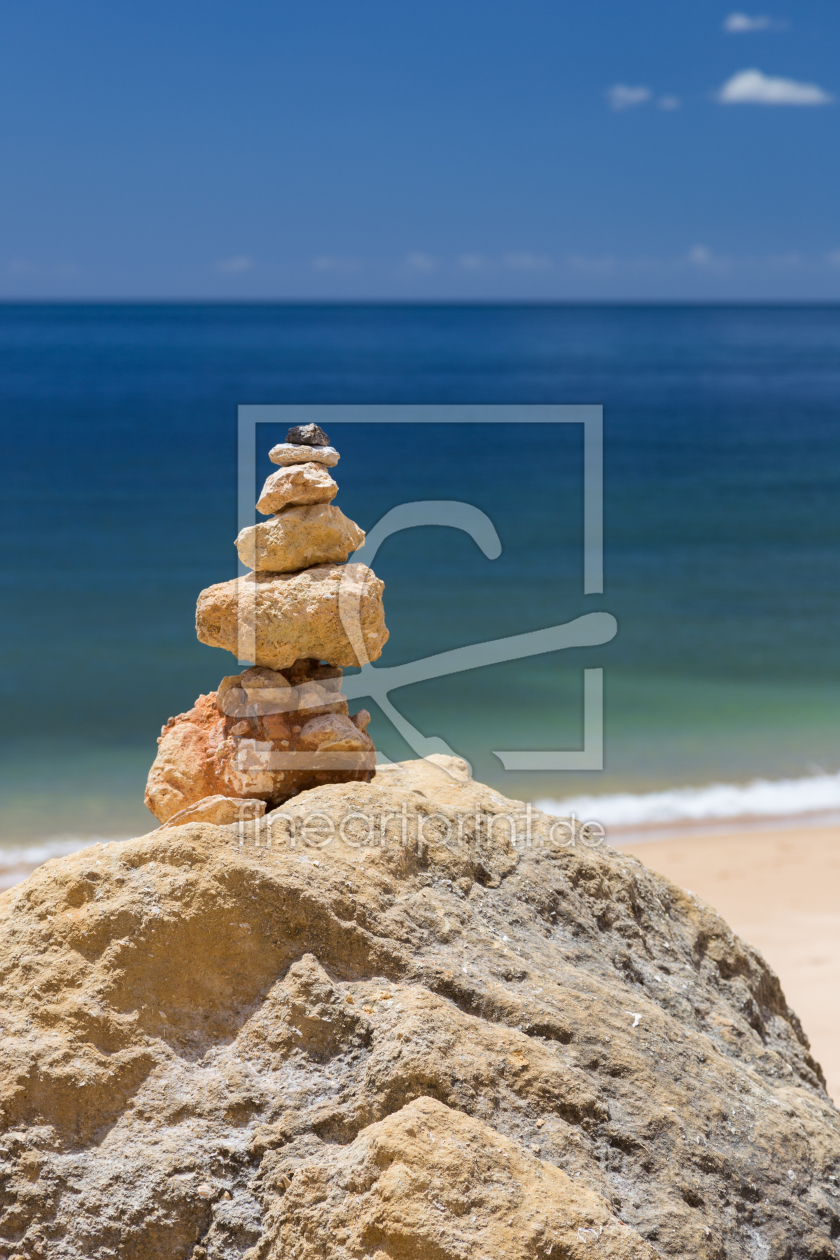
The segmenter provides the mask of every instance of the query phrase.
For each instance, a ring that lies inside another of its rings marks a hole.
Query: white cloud
[[[714,256],[709,248],[703,245],[698,244],[691,247],[688,252],[688,261],[692,264],[699,267],[707,267],[713,264],[714,260]]]
[[[755,68],[736,73],[721,88],[715,97],[721,104],[744,104],[809,106],[826,105],[833,101],[834,97],[816,84],[805,83],[785,78],[768,76]]]
[[[816,277],[840,271],[840,247],[821,254],[806,254],[794,250],[760,255],[721,253],[698,241],[681,254],[636,255],[632,256],[570,254],[559,260],[558,271],[561,275],[565,271],[603,280],[663,280],[689,276],[708,282],[771,280],[789,277]]]
[[[733,12],[726,17],[723,24],[724,31],[731,33],[748,33],[766,30],[780,29],[784,25],[765,15],[755,15],[751,16],[740,12]]]
[[[644,104],[651,98],[651,90],[645,86],[632,86],[621,84],[616,84],[609,89],[606,94],[611,108],[616,111],[621,111]]]
[[[231,275],[238,274],[251,270],[254,265],[254,260],[250,256],[244,255],[236,255],[220,261],[217,265],[217,270],[222,273]]]
[[[8,273],[15,277],[48,280],[81,280],[87,278],[83,270],[75,264],[69,263],[54,265],[45,265],[32,262],[24,258],[16,258],[9,263],[6,269]]]
[[[695,244],[687,252],[684,259],[693,269],[713,275],[742,274],[766,275],[795,272],[812,266],[808,258],[795,251],[758,256],[718,254],[703,244]]]
[[[678,97],[671,95],[660,97],[657,103],[658,108],[667,111],[674,111],[680,109],[682,102]]]

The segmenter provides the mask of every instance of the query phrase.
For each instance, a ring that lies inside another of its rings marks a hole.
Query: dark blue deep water
[[[475,772],[510,795],[540,797],[803,775],[840,769],[838,614],[840,610],[840,309],[833,307],[9,305],[0,308],[0,399],[2,447],[2,833],[6,843],[60,834],[122,835],[151,823],[140,798],[160,725],[235,668],[233,657],[197,643],[192,626],[199,589],[236,573],[236,411],[238,403],[587,402],[605,406],[606,578],[604,596],[580,595],[581,437],[576,426],[553,427],[538,439],[502,426],[340,426],[339,505],[367,530],[393,505],[416,498],[457,498],[480,507],[497,524],[503,555],[489,562],[466,536],[437,528],[392,537],[377,557],[391,636],[382,663],[393,664],[468,643],[538,629],[599,608],[616,614],[621,629],[611,644],[417,684],[391,697],[420,731],[440,736],[474,763]],[[606,672],[606,769],[584,774],[505,774],[493,748],[573,748],[580,745],[582,669],[597,664]],[[413,755],[381,714],[374,713],[374,738],[391,758]],[[265,447],[285,435],[265,428]]]

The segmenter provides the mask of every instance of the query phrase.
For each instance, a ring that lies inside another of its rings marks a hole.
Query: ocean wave
[[[770,780],[758,779],[746,784],[715,783],[700,787],[681,787],[646,793],[620,793],[537,800],[535,806],[546,813],[561,817],[574,816],[583,822],[591,821],[614,827],[634,827],[666,823],[686,823],[747,818],[781,818],[799,815],[840,812],[840,777],[840,773],[815,775],[794,779]],[[22,845],[0,847],[0,890],[12,886],[44,862],[100,844],[120,843],[128,837],[55,837]]]
[[[24,879],[38,866],[51,859],[64,856],[100,844],[119,843],[126,837],[91,837],[87,838],[73,837],[55,837],[22,845],[0,846],[0,891],[10,887]]]
[[[796,779],[768,780],[758,779],[746,784],[713,783],[702,787],[684,787],[637,794],[627,792],[601,795],[582,795],[561,800],[541,800],[536,802],[537,807],[547,813],[567,817],[573,814],[583,821],[597,821],[605,825],[624,827],[673,822],[681,823],[743,818],[783,817],[840,810],[840,774],[821,774]]]

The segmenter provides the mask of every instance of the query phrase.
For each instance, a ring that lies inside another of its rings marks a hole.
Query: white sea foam
[[[64,856],[95,845],[121,842],[126,837],[110,838],[91,837],[87,838],[73,837],[55,837],[23,845],[4,847],[0,846],[0,890],[10,887],[25,878],[36,867],[54,858]]]
[[[537,807],[550,814],[567,817],[572,814],[584,821],[598,821],[605,825],[625,827],[672,822],[694,822],[752,817],[783,817],[840,810],[840,774],[820,774],[802,778],[777,780],[756,780],[747,784],[716,783],[701,787],[685,787],[641,794],[627,793],[576,796],[560,800],[543,800],[536,802]]]
[[[716,783],[701,787],[685,787],[647,793],[621,793],[598,795],[581,795],[560,800],[544,799],[535,802],[536,807],[549,814],[564,817],[573,815],[582,821],[596,821],[611,827],[638,827],[646,824],[683,823],[746,818],[781,818],[805,814],[840,812],[840,777],[840,773],[779,780],[756,780],[747,784]],[[0,847],[0,891],[23,879],[36,867],[53,858],[64,856],[98,844],[120,843],[128,837],[55,837],[25,845]]]

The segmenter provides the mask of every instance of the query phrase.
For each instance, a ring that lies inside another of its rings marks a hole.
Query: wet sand
[[[828,826],[678,835],[665,839],[623,841],[615,832],[607,838],[612,846],[636,855],[642,862],[714,905],[737,933],[758,948],[779,976],[788,1002],[798,1014],[828,1081],[829,1094],[840,1105],[840,826]]]

